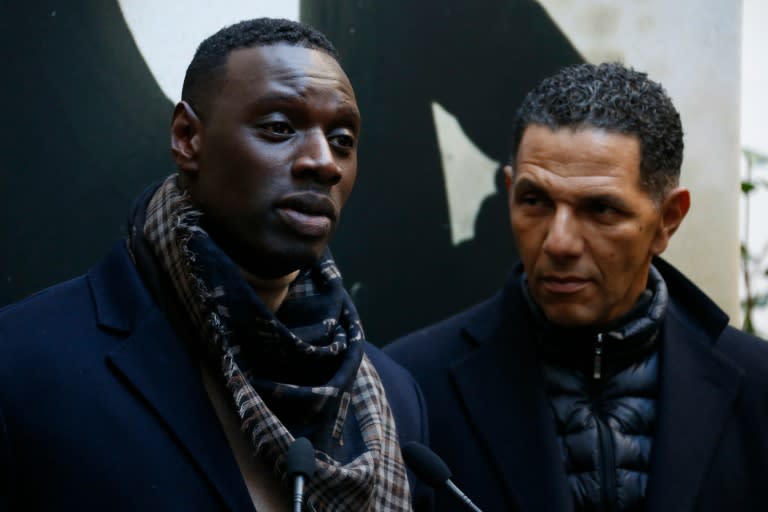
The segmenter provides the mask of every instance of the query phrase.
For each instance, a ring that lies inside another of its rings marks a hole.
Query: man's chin
[[[585,309],[582,304],[564,305],[561,304],[553,306],[540,306],[549,322],[562,327],[573,328],[588,327],[594,325],[596,321],[596,316],[590,311]]]
[[[271,251],[269,255],[260,254],[249,258],[243,258],[236,263],[251,274],[264,278],[278,278],[286,275],[298,270],[306,269],[314,266],[317,261],[322,254],[325,247],[321,250],[313,248],[300,250],[295,248],[290,250],[276,251]]]
[[[313,266],[324,252],[327,245],[327,237],[320,237],[316,238],[285,236],[281,232],[280,236],[265,236],[262,232],[258,238],[251,239],[251,233],[239,236],[232,235],[222,229],[209,229],[209,233],[222,250],[240,267],[252,275],[264,278],[278,278],[299,270]]]

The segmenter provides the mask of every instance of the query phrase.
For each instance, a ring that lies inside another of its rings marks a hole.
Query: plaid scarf
[[[363,351],[364,335],[355,307],[343,287],[338,269],[327,251],[313,268],[302,271],[290,287],[288,295],[276,315],[267,309],[242,276],[239,269],[199,225],[203,213],[193,207],[187,194],[178,188],[176,175],[170,176],[154,193],[143,215],[143,237],[155,253],[190,321],[203,340],[207,352],[219,366],[242,423],[242,429],[253,445],[254,455],[270,463],[278,476],[284,479],[284,455],[296,436],[305,435],[314,442],[317,470],[306,486],[306,507],[318,511],[411,511],[410,492],[393,417],[379,375]]]

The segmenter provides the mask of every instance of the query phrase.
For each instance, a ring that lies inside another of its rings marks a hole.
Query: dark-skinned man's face
[[[337,224],[341,210],[351,191],[356,177],[357,151],[360,117],[351,84],[335,59],[321,51],[279,44],[234,50],[228,58],[224,77],[199,119],[198,139],[189,142],[195,149],[194,163],[187,168],[180,165],[193,200],[205,213],[206,223],[214,228],[212,234],[236,242],[238,253],[237,262],[253,273],[265,277],[277,277],[313,263],[325,248]],[[175,118],[183,114],[183,108],[177,107]]]

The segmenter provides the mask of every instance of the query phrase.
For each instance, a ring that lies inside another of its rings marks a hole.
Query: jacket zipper
[[[603,347],[603,339],[604,337],[602,333],[598,333],[596,339],[594,349],[593,379],[600,380],[602,377],[602,369]]]
[[[600,332],[596,337],[594,349],[593,376],[595,383],[595,400],[593,401],[594,415],[597,431],[600,469],[599,473],[602,502],[602,512],[613,512],[616,508],[617,503],[615,456],[610,427],[601,418],[599,412],[599,393],[602,381],[604,356],[603,351],[604,335]]]
[[[617,498],[616,492],[615,471],[614,465],[615,461],[615,457],[610,429],[608,425],[595,413],[600,454],[600,471],[599,471],[601,487],[601,492],[603,504],[602,510],[605,512],[611,512],[616,510]]]

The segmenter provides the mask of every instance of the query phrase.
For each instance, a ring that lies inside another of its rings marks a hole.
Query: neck
[[[284,300],[287,294],[289,286],[298,275],[299,269],[293,272],[277,278],[265,278],[254,275],[241,268],[241,271],[247,281],[262,301],[271,312],[275,313]]]

